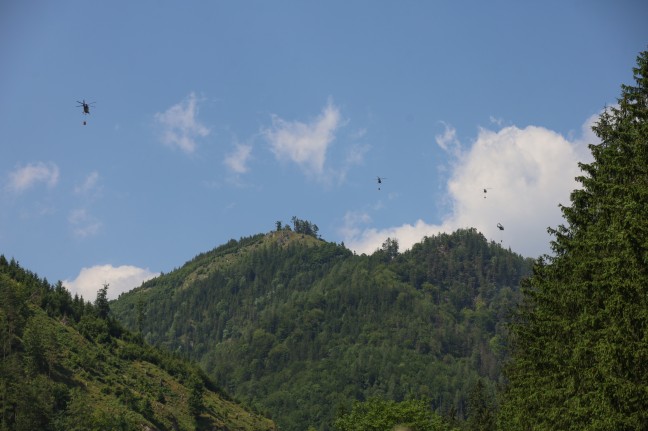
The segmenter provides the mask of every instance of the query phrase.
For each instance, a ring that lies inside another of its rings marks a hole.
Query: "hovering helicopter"
[[[379,186],[378,185],[378,190],[382,190],[380,188],[380,184],[381,185],[383,180],[388,179],[384,177],[377,176],[377,182]]]
[[[488,190],[493,189],[489,187],[487,188],[483,188],[484,198],[485,200],[487,196],[486,195]]]
[[[90,112],[90,107],[93,106],[94,106],[95,102],[87,103],[84,98],[83,101],[77,101],[78,104],[77,107],[82,107],[84,116],[85,115],[88,114],[89,116]],[[84,125],[86,125],[86,121],[84,119],[83,124]]]
[[[504,229],[503,225],[501,223],[497,223],[497,225],[498,229],[503,231]]]

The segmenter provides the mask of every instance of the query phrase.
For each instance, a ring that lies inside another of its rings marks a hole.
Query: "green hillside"
[[[218,429],[255,431],[276,429],[271,421],[248,411],[222,394],[198,367],[146,344],[138,337],[127,331],[107,314],[107,302],[101,292],[95,304],[88,303],[77,297],[72,298],[59,282],[55,287],[19,266],[17,262],[0,255],[0,347],[2,351],[0,366],[0,430],[168,430]]]
[[[344,247],[285,227],[269,233],[231,241],[197,257],[176,270],[149,281],[110,304],[115,315],[127,327],[142,334],[147,341],[194,359],[218,385],[273,418],[283,430],[332,429],[335,418],[347,413],[356,399],[361,401],[376,397],[398,401],[414,398],[428,399],[438,413],[461,421],[469,416],[469,398],[478,386],[485,401],[492,406],[497,384],[501,381],[501,366],[507,354],[504,344],[506,315],[517,300],[520,280],[531,272],[532,261],[506,250],[471,229],[424,239],[410,250],[400,254],[397,241],[387,240],[381,249],[370,255],[355,255]]]

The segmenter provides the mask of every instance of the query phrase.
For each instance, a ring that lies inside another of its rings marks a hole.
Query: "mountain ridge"
[[[432,407],[440,413],[465,417],[468,394],[480,378],[491,395],[501,379],[501,366],[506,357],[504,322],[508,311],[517,301],[520,280],[531,271],[532,261],[502,248],[471,228],[427,238],[400,254],[397,241],[389,239],[372,255],[357,255],[343,246],[285,228],[227,243],[195,257],[180,268],[144,283],[111,304],[116,316],[130,329],[139,326],[144,337],[150,342],[194,359],[218,384],[276,420],[281,429],[294,430],[314,426],[324,430],[332,429],[333,418],[347,410],[352,401],[378,396],[398,401],[410,397],[429,397]]]

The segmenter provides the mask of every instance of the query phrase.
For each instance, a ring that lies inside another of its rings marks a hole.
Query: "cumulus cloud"
[[[247,172],[249,168],[248,169],[247,163],[251,155],[252,148],[250,145],[240,144],[236,144],[235,150],[231,153],[226,156],[224,162],[229,169],[238,174],[242,174]]]
[[[315,119],[309,123],[305,123],[297,121],[287,121],[273,115],[271,128],[263,130],[263,134],[270,144],[271,148],[277,159],[291,161],[299,165],[302,170],[309,175],[322,178],[324,171],[327,150],[335,138],[335,133],[341,125],[341,115],[339,109],[329,100],[328,104],[324,107],[321,114]]]
[[[549,243],[551,239],[545,229],[564,223],[558,204],[569,205],[570,192],[581,185],[574,178],[581,174],[578,163],[592,161],[586,145],[597,142],[596,136],[588,131],[597,116],[593,116],[585,124],[580,137],[570,140],[546,128],[530,126],[522,129],[512,126],[496,131],[481,129],[475,142],[468,150],[461,151],[452,129],[447,126],[444,134],[437,138],[437,144],[444,149],[451,149],[456,154],[447,186],[448,199],[452,209],[440,224],[428,223],[421,219],[398,226],[380,229],[370,227],[367,219],[350,218],[345,220],[343,231],[345,244],[360,253],[371,253],[380,247],[387,237],[398,239],[402,250],[409,248],[424,237],[463,228],[474,227],[488,238],[526,256],[533,257],[550,252]],[[497,227],[498,222],[506,228],[501,232]],[[485,194],[483,188],[490,188]]]
[[[193,153],[197,147],[196,139],[208,136],[211,131],[197,120],[198,108],[198,101],[193,91],[185,100],[171,107],[162,113],[156,113],[154,117],[156,121],[162,128],[162,134],[161,139],[164,144],[173,148],[177,148],[188,154]]]
[[[13,171],[9,173],[9,181],[7,185],[7,189],[16,193],[21,193],[39,183],[45,183],[47,187],[52,188],[56,186],[59,180],[59,168],[55,163],[49,162],[39,162],[35,163],[31,163],[26,166],[17,168]]]
[[[121,294],[141,285],[144,282],[159,275],[159,273],[155,273],[143,268],[126,265],[115,267],[111,265],[97,265],[87,268],[83,267],[77,276],[74,280],[64,280],[63,284],[73,295],[77,294],[87,300],[94,301],[98,290],[103,287],[104,283],[110,284],[107,293],[109,299],[115,299]]]

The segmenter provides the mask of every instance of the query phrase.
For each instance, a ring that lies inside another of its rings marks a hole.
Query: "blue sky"
[[[397,238],[403,250],[427,236],[469,226],[516,252],[533,258],[550,251],[546,228],[563,223],[558,204],[568,204],[580,161],[589,161],[587,144],[597,142],[589,128],[603,108],[615,103],[623,83],[631,84],[637,53],[648,48],[648,7],[644,1],[346,1],[60,2],[2,0],[0,12],[0,253],[53,282],[59,280],[91,301],[105,281],[112,298],[160,272],[169,272],[198,254],[235,238],[270,231],[278,220],[288,223],[293,215],[317,224],[324,239],[348,245],[359,253],[375,251],[387,237]],[[76,105],[79,99],[96,103],[87,117]],[[378,191],[377,176],[386,178]]]

